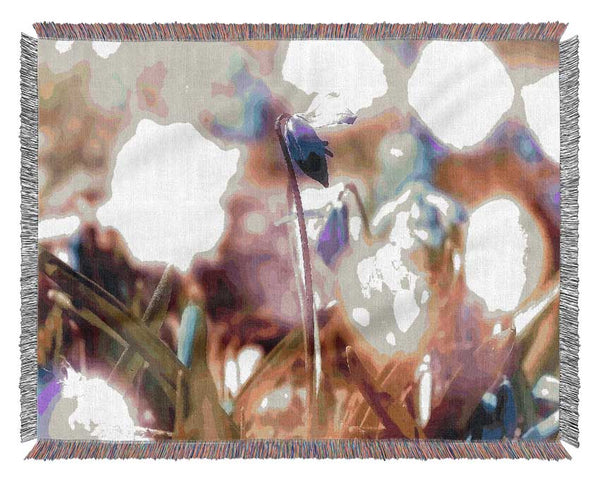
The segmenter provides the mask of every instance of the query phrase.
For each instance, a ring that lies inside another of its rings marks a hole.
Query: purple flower
[[[304,173],[324,186],[328,188],[327,156],[334,156],[326,147],[328,142],[321,140],[318,136],[315,131],[305,119],[298,115],[293,115],[287,120],[284,130],[284,137],[287,148],[291,158]]]
[[[317,247],[317,251],[327,266],[331,266],[340,254],[348,244],[349,237],[348,220],[348,207],[344,204],[340,207],[333,208],[319,236]]]
[[[470,421],[470,434],[472,439],[477,440],[499,440],[504,438],[513,439],[517,428],[517,421],[518,417],[516,401],[512,386],[507,379],[500,386],[495,394],[489,392],[485,393],[480,404],[475,410]]]

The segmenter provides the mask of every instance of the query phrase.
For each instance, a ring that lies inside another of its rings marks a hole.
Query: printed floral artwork
[[[558,431],[559,127],[558,46],[550,41],[376,41],[338,40],[214,42],[75,42],[39,40],[39,230],[38,429],[40,438],[126,440],[160,439],[205,440],[315,438],[500,440],[505,439],[554,439]]]

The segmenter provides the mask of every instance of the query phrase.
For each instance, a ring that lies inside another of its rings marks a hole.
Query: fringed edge
[[[496,459],[505,458],[548,459],[570,459],[569,453],[560,442],[513,441],[488,442],[379,440],[375,441],[349,440],[306,441],[259,440],[215,443],[169,442],[118,442],[39,440],[26,459],[106,458],[110,459],[133,458],[368,458],[383,459],[404,458],[427,459],[458,458]],[[369,40],[392,38],[474,40],[538,40],[559,41],[567,25],[555,22],[540,24],[338,24],[269,25],[265,24],[72,24],[40,23],[33,25],[40,38],[79,40],[200,40],[204,41],[266,39],[311,39],[328,38]],[[560,352],[560,438],[578,447],[578,402],[579,392],[578,359],[579,342],[577,321],[578,311],[578,137],[578,37],[560,43],[560,66],[559,70],[561,143],[561,241]],[[38,138],[37,39],[22,34],[21,43],[21,152],[22,266],[21,289],[22,304],[21,361],[21,440],[26,441],[36,438],[37,418],[37,379],[36,375],[37,325],[37,156]]]
[[[20,131],[21,151],[21,318],[21,336],[20,340],[21,362],[20,392],[21,398],[21,441],[28,441],[36,438],[37,426],[37,297],[38,277],[37,267],[38,247],[38,170],[37,166],[38,152],[38,43],[37,39],[23,34],[21,38],[21,62],[20,75],[21,97]]]
[[[563,440],[575,446],[579,446],[578,407],[580,382],[578,372],[579,349],[578,318],[578,188],[579,181],[578,152],[579,145],[578,106],[579,69],[578,64],[578,37],[560,43],[559,81],[560,95],[560,208],[561,215],[560,230],[560,366],[560,433]]]
[[[391,440],[255,440],[224,442],[180,442],[174,441],[134,442],[73,441],[39,440],[25,459],[51,460],[60,459],[130,459],[178,459],[201,458],[219,459],[232,458],[302,458],[335,459],[370,458],[385,460],[399,458],[422,459],[422,460],[455,458],[486,459],[518,458],[552,460],[571,459],[569,453],[560,442],[513,441],[497,442],[425,441]]]
[[[529,24],[472,23],[466,24],[434,24],[430,23],[402,24],[377,23],[373,24],[227,24],[220,23],[206,24],[173,23],[135,24],[114,23],[102,24],[40,22],[33,25],[38,36],[44,39],[77,40],[138,41],[174,40],[183,41],[233,41],[258,40],[323,39],[348,39],[371,40],[394,39],[435,39],[458,40],[536,40],[559,41],[566,28],[567,24],[556,22]]]

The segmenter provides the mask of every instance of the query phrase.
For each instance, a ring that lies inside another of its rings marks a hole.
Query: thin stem
[[[282,130],[282,122],[289,120],[289,115],[283,114],[276,120],[275,127],[288,171],[288,186],[291,191],[297,213],[300,236],[304,276],[304,301],[306,305],[305,314],[303,321],[304,333],[305,366],[308,379],[308,385],[306,402],[307,408],[307,435],[312,436],[313,407],[316,396],[315,349],[314,312],[314,297],[312,285],[312,274],[309,253],[309,246],[303,207],[297,180],[294,169]]]
[[[364,204],[356,186],[354,183],[348,183],[344,185],[344,189],[340,193],[338,197],[339,202],[347,192],[351,192],[356,200],[363,225],[364,225],[366,234],[368,238],[372,238],[372,234],[370,228],[370,222]]]
[[[361,221],[365,229],[365,234],[368,239],[373,239],[373,235],[370,229],[370,221],[363,201],[354,183],[349,183],[344,185],[343,189],[338,193],[337,201],[341,202],[344,196],[348,193],[352,193],[355,199],[358,208]],[[325,206],[318,209],[310,210],[304,212],[304,217],[321,216],[328,212],[328,209],[333,208],[335,204],[330,201]],[[296,221],[297,215],[291,213],[274,222],[276,227],[285,223]]]

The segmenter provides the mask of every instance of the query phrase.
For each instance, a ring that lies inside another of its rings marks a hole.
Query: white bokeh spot
[[[483,42],[465,42],[433,41],[424,48],[419,61],[408,83],[408,98],[411,105],[436,136],[445,143],[460,149],[474,145],[483,140],[513,103],[514,89],[512,82],[502,63]]]
[[[361,109],[370,107],[374,99],[383,96],[387,91],[388,87],[382,63],[363,42],[351,40],[309,41],[291,41],[287,53],[282,69],[283,78],[308,94],[316,94],[307,112],[312,123],[316,126],[325,125],[336,121],[341,114],[349,110],[356,113]]]
[[[398,328],[402,333],[406,333],[410,328],[418,317],[422,308],[417,303],[415,297],[414,288],[412,285],[412,289],[401,289],[396,292],[394,297],[393,306],[394,317]],[[408,280],[412,280],[410,276]]]
[[[328,205],[336,202],[340,194],[344,189],[344,183],[340,182],[327,188],[306,188],[301,190],[301,197],[304,211],[322,209]]]
[[[534,84],[523,86],[521,90],[521,95],[523,99],[526,117],[528,123],[540,142],[543,149],[546,153],[553,161],[558,162],[560,155],[560,108],[559,81],[558,72],[545,76]]]
[[[78,216],[67,216],[69,217],[55,218],[50,218],[40,221],[38,225],[38,238],[39,240],[72,235],[78,228],[80,224],[80,220]]]
[[[67,377],[62,381],[61,389],[50,415],[48,428],[50,436],[54,439],[97,439],[111,441],[126,441],[135,439],[135,424],[126,401],[120,393],[107,384],[105,380],[98,378],[89,379],[67,367]]]
[[[176,123],[163,126],[145,118],[138,125],[135,135],[126,143],[118,154],[111,187],[113,196],[97,213],[98,221],[105,226],[112,226],[120,231],[134,256],[141,261],[154,261],[171,263],[183,270],[187,269],[194,255],[212,249],[224,231],[225,214],[219,200],[226,189],[228,181],[235,172],[240,154],[239,149],[223,150],[202,136],[190,123]]]
[[[512,311],[517,307],[524,294],[528,276],[535,282],[539,278],[543,249],[540,245],[539,232],[535,231],[532,222],[531,216],[520,208],[518,204],[507,198],[498,198],[487,202],[477,208],[471,213],[467,234],[465,256],[465,268],[466,282],[469,289],[484,301],[489,311]]]
[[[352,310],[352,318],[355,322],[361,326],[366,327],[370,324],[370,312],[366,309],[361,307],[357,307]]]
[[[65,53],[71,49],[74,43],[74,41],[66,41],[62,40],[64,41],[56,41],[55,43],[55,47],[57,51],[61,54]]]
[[[122,42],[106,41],[92,41],[92,47],[96,54],[102,58],[106,59],[116,52],[119,48]]]

